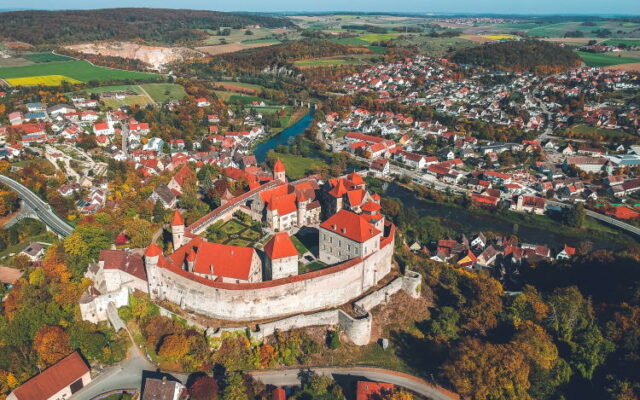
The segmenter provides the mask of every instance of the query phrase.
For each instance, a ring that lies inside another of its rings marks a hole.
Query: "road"
[[[434,400],[459,400],[459,396],[432,385],[421,379],[414,376],[394,371],[377,368],[367,367],[311,367],[310,370],[316,373],[324,375],[331,375],[335,378],[351,377],[355,380],[360,380],[364,379],[373,381],[390,383],[402,387],[427,398]],[[262,383],[277,386],[291,386],[300,384],[299,374],[302,370],[299,367],[294,369],[289,369],[258,371],[250,371],[249,374]]]
[[[68,224],[54,213],[50,206],[25,186],[6,176],[0,174],[0,183],[5,184],[18,194],[21,199],[35,212],[39,219],[47,225],[53,232],[62,237],[66,237],[72,234],[74,228]]]

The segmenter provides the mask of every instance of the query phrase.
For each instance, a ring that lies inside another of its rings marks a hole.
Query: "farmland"
[[[122,80],[153,80],[162,78],[162,75],[112,69],[92,65],[89,62],[77,60],[71,61],[47,62],[17,67],[8,67],[0,68],[0,78],[7,80],[15,78],[21,78],[38,77],[56,75],[67,77],[80,82]]]
[[[621,57],[616,55],[603,53],[594,53],[584,52],[578,51],[577,53],[583,60],[588,66],[602,67],[607,66],[623,64],[632,63],[636,63],[640,62],[640,58],[628,57]]]
[[[610,45],[614,46],[625,45],[630,47],[635,46],[640,46],[640,39],[609,39],[603,42],[604,45]]]
[[[27,54],[22,56],[22,58],[26,59],[35,63],[44,63],[62,61],[67,61],[72,60],[71,58],[64,56],[51,53],[33,53],[31,54]]]
[[[179,100],[186,96],[186,93],[183,87],[177,84],[163,83],[151,83],[140,85],[156,103],[164,103],[170,100]]]
[[[74,84],[82,82],[66,76],[62,75],[44,75],[40,76],[35,76],[15,78],[7,78],[4,80],[12,86],[58,86],[65,82]]]

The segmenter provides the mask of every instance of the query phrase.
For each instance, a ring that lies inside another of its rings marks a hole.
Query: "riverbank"
[[[287,145],[290,139],[302,133],[310,126],[313,121],[313,112],[308,112],[296,121],[295,123],[278,133],[267,137],[263,140],[257,143],[253,151],[258,162],[263,162],[266,160],[266,156],[269,150],[273,150],[280,145]],[[294,117],[295,112],[292,116]]]
[[[629,244],[636,243],[634,239],[614,229],[589,218],[586,219],[586,229],[578,229],[565,226],[545,215],[524,214],[510,211],[500,212],[494,212],[479,208],[466,208],[461,205],[449,202],[438,202],[422,197],[411,187],[403,184],[392,182],[381,192],[384,196],[396,199],[405,207],[414,207],[420,216],[430,216],[439,218],[451,228],[461,233],[470,234],[481,232],[496,232],[507,235],[516,235],[524,242],[547,245],[555,248],[567,244],[574,247],[587,240],[593,243],[594,249],[622,250]]]

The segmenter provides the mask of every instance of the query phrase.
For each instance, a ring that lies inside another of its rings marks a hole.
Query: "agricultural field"
[[[105,107],[116,109],[123,106],[130,106],[137,105],[144,106],[155,103],[153,98],[140,86],[136,85],[116,85],[112,86],[102,86],[83,90],[76,93],[97,94],[111,92],[117,92],[130,91],[135,93],[135,95],[126,95],[123,99],[111,98],[101,98],[101,101],[104,103]]]
[[[67,61],[72,60],[72,58],[52,53],[34,53],[30,54],[26,54],[21,57],[35,63],[44,63],[62,61]]]
[[[40,76],[35,76],[15,78],[9,78],[3,79],[12,86],[58,86],[65,82],[73,84],[83,83],[81,81],[62,75],[44,75]]]
[[[428,56],[437,57],[441,57],[447,55],[451,50],[455,51],[475,46],[475,42],[457,37],[451,38],[434,38],[424,35],[413,35],[411,36],[405,36],[393,42],[399,46],[414,46],[418,48],[420,53]]]
[[[625,57],[617,55],[610,53],[593,53],[577,51],[577,54],[582,58],[586,65],[596,67],[603,67],[622,64],[639,63],[640,61],[640,57]]]
[[[609,39],[605,41],[601,44],[608,45],[617,46],[621,45],[625,45],[629,47],[638,46],[640,46],[640,39]]]
[[[256,96],[242,95],[235,92],[230,91],[226,91],[214,90],[216,96],[224,101],[229,104],[243,104],[245,105],[250,104],[254,101],[262,102],[260,101],[264,101],[267,105],[269,101],[265,99]]]
[[[95,66],[86,61],[74,60],[72,61],[67,61],[40,63],[17,67],[8,67],[0,68],[0,78],[8,81],[15,78],[27,78],[57,75],[69,78],[79,82],[99,81],[122,80],[153,80],[163,77],[157,74],[118,70],[103,67]]]
[[[267,38],[263,39],[245,40],[240,43],[247,44],[277,44],[281,43],[278,39],[272,38]]]
[[[484,35],[522,32],[532,37],[563,38],[568,32],[581,32],[585,38],[599,38],[597,30],[608,29],[611,33],[609,37],[626,38],[637,38],[640,34],[640,23],[609,20],[598,21],[591,23],[586,23],[578,21],[558,22],[536,21],[530,21],[524,20],[520,22],[493,24],[483,25],[465,28],[465,34],[476,35]]]
[[[167,102],[171,100],[180,100],[186,96],[186,93],[184,89],[181,85],[168,83],[151,83],[140,85],[153,100],[157,103],[163,103]]]

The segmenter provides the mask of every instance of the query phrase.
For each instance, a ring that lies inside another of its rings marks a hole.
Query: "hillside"
[[[366,49],[334,43],[329,41],[317,39],[307,39],[303,40],[290,42],[275,46],[250,49],[238,52],[221,55],[217,57],[237,67],[251,70],[256,68],[261,69],[276,64],[291,64],[296,60],[302,60],[315,58],[358,53],[367,51]]]
[[[242,27],[250,25],[259,25],[270,28],[295,26],[288,19],[252,14],[240,14],[209,11],[130,8],[114,9],[58,11],[24,11],[0,13],[0,39],[27,42],[35,45],[42,44],[66,44],[98,40],[125,40],[138,39],[168,43],[182,42],[201,39],[204,33],[198,30],[209,29],[217,29],[221,27]]]
[[[452,61],[462,64],[468,64],[499,68],[518,71],[529,70],[536,70],[540,72],[555,72],[579,66],[581,62],[581,58],[571,50],[552,43],[534,40],[524,40],[520,41],[513,41],[493,43],[487,43],[476,47],[460,50],[453,55]]]

